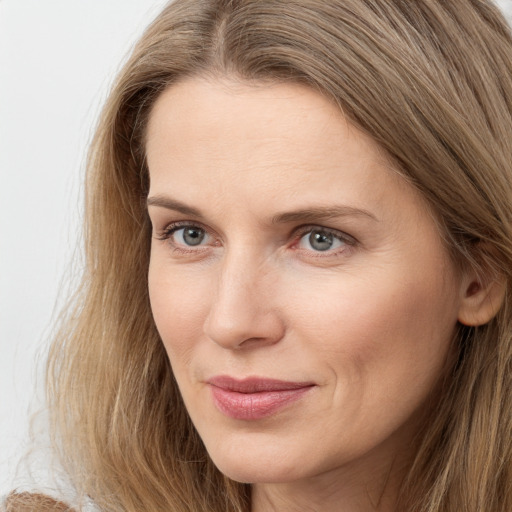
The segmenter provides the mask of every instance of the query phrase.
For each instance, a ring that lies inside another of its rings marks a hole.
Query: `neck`
[[[329,484],[309,481],[277,484],[257,484],[253,486],[252,495],[252,512],[395,512],[397,494],[396,489],[391,487],[391,482],[380,483],[381,490],[375,489],[375,481],[357,488],[353,486],[347,486],[346,481],[341,480]]]
[[[251,512],[396,512],[398,494],[408,466],[404,460],[400,461],[396,457],[391,463],[388,459],[380,464],[373,459],[371,467],[368,460],[359,461],[349,467],[341,467],[307,478],[292,482],[272,483],[257,483],[252,486],[252,503]]]

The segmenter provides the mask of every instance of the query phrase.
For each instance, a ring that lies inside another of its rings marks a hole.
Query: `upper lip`
[[[251,393],[294,390],[313,386],[314,382],[296,382],[258,377],[250,377],[241,379],[237,379],[232,377],[222,375],[224,376],[216,376],[207,380],[207,383],[225,390],[242,393]]]

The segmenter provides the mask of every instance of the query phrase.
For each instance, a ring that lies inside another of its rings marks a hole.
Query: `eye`
[[[353,245],[353,243],[348,236],[323,228],[314,228],[303,234],[298,242],[298,246],[300,249],[311,250],[317,252],[324,252],[338,249],[348,245]]]
[[[212,237],[206,230],[199,226],[188,224],[187,225],[181,224],[175,224],[167,227],[164,231],[158,238],[161,240],[168,240],[177,249],[181,249],[201,247],[205,245],[211,244]]]
[[[174,230],[172,234],[176,243],[183,245],[191,246],[196,246],[201,245],[202,242],[208,239],[208,235],[206,233],[203,229],[196,226],[189,226],[187,227],[182,227]]]

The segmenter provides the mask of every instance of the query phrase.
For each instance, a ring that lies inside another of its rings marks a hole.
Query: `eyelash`
[[[292,236],[293,240],[291,246],[292,250],[308,252],[310,256],[317,257],[332,257],[357,245],[358,241],[352,236],[338,230],[318,225],[307,225],[299,227],[295,230]],[[179,245],[172,241],[172,236],[181,229],[186,228],[197,228],[203,231],[209,236],[213,236],[206,227],[197,222],[183,221],[179,221],[170,224],[160,233],[155,236],[159,241],[168,241],[174,251],[185,255],[193,253],[196,254],[206,248],[201,246],[186,248],[187,246],[183,245]],[[322,251],[318,251],[303,249],[296,247],[306,234],[316,231],[330,235],[344,244],[344,247],[338,249]]]
[[[308,226],[299,227],[295,232],[292,246],[294,250],[307,252],[310,256],[308,257],[314,257],[318,258],[335,256],[357,245],[357,240],[352,236],[338,230],[317,225],[306,225]],[[330,235],[331,235],[343,244],[343,247],[336,249],[329,249],[325,251],[316,251],[294,247],[300,243],[304,236],[310,234],[315,231]]]
[[[156,238],[161,241],[167,241],[171,246],[174,252],[185,254],[195,253],[196,254],[203,249],[204,251],[204,247],[200,246],[196,248],[190,247],[190,249],[185,249],[186,246],[178,245],[172,241],[172,237],[175,233],[181,229],[186,228],[198,228],[202,230],[210,236],[212,236],[209,232],[207,228],[202,226],[200,223],[187,221],[179,221],[170,224],[159,234],[156,235]]]

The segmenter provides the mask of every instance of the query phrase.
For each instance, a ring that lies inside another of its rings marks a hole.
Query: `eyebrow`
[[[369,218],[375,221],[378,221],[377,217],[372,213],[367,210],[344,205],[338,206],[331,206],[308,208],[280,213],[274,216],[272,219],[273,224],[281,223],[298,222],[306,220],[310,222],[323,221],[335,218],[353,216],[361,216]]]
[[[279,224],[304,221],[313,222],[323,221],[335,218],[353,216],[362,216],[378,222],[377,218],[374,214],[367,210],[344,205],[337,206],[322,206],[302,209],[279,213],[273,216],[271,220],[272,224]],[[179,212],[185,215],[189,215],[200,218],[205,218],[199,209],[189,206],[179,201],[166,196],[156,195],[147,199],[147,206],[156,206]]]
[[[189,215],[197,217],[203,217],[202,213],[198,209],[189,206],[184,203],[168,197],[164,196],[156,195],[158,196],[148,197],[147,202],[147,206],[155,206],[160,207],[179,212],[185,215]]]

